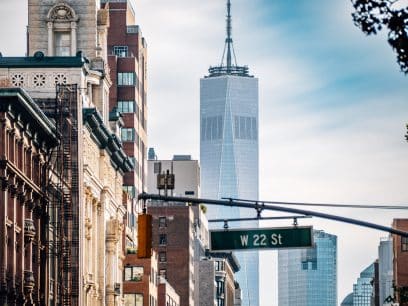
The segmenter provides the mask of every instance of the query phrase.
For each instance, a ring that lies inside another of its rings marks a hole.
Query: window
[[[237,139],[241,139],[256,140],[258,136],[257,135],[257,121],[255,117],[251,117],[235,116],[234,119],[234,137]]]
[[[161,172],[161,162],[154,162],[154,174],[160,174]]]
[[[166,223],[166,217],[159,217],[159,228],[162,228],[167,226]]]
[[[70,56],[71,42],[71,37],[70,32],[55,32],[55,55],[58,56]]]
[[[166,269],[160,269],[159,272],[159,276],[163,277],[163,278],[167,279],[167,273]]]
[[[121,131],[121,140],[124,141],[134,141],[135,139],[135,129],[133,128],[122,128]]]
[[[125,306],[143,306],[143,294],[124,294]]]
[[[166,262],[167,260],[166,256],[166,252],[160,252],[159,255],[159,262]]]
[[[126,267],[125,268],[125,281],[142,281],[143,273],[143,267],[137,266],[128,266]]]
[[[219,296],[223,294],[224,292],[224,282],[222,281],[217,280],[216,283],[216,288],[218,297]]]
[[[159,245],[166,245],[167,243],[167,235],[165,234],[160,234],[159,237]]]
[[[202,119],[201,124],[201,139],[204,140],[212,140],[221,139],[223,134],[223,117],[221,116],[216,116],[214,117],[206,117]]]
[[[408,252],[408,237],[401,237],[401,248],[403,252]]]
[[[114,46],[113,49],[114,56],[115,55],[119,57],[127,57],[128,55],[128,46]]]
[[[128,193],[129,194],[131,198],[135,198],[136,196],[135,187],[133,186],[127,185],[123,185],[122,187],[124,191]]]
[[[216,261],[216,271],[224,271],[224,261]]]
[[[129,212],[131,213],[128,213],[128,226],[132,228],[135,227],[136,223],[136,217],[134,213],[133,212]]]
[[[131,86],[135,85],[135,73],[133,72],[126,72],[122,73],[118,73],[118,85],[121,86]]]
[[[138,163],[136,157],[132,156],[130,156],[129,159],[134,166],[135,170],[136,168],[137,166],[138,168]]]
[[[135,101],[129,100],[121,100],[123,101],[118,101],[117,108],[119,112],[124,113],[134,113],[135,111]]]

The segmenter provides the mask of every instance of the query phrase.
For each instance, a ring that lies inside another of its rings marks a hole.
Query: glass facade
[[[373,263],[360,273],[360,277],[357,279],[357,283],[353,285],[353,306],[371,306],[371,301],[373,293],[373,288],[372,281],[375,275],[375,267]]]
[[[201,173],[201,194],[203,198],[219,199],[225,197],[258,200],[258,171],[259,166],[258,155],[258,79],[248,76],[226,75],[202,78],[200,82],[200,151]],[[236,253],[241,269],[235,276],[242,290],[242,305],[259,305],[259,257],[257,251],[246,251]],[[224,218],[252,217],[256,214],[253,210],[216,206],[209,206],[207,213],[207,219]],[[257,228],[259,222],[247,222],[240,224],[234,222],[228,225],[232,227]]]
[[[315,247],[304,249],[287,249],[278,251],[278,286],[279,306],[337,306],[337,237],[322,231],[314,231],[314,237]]]
[[[378,255],[379,271],[379,297],[380,305],[383,305],[387,299],[394,296],[393,287],[393,247],[391,238],[386,238],[381,240],[378,250],[379,256]]]

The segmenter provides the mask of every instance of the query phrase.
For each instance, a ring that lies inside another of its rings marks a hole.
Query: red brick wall
[[[393,235],[394,262],[394,279],[396,287],[408,287],[408,251],[402,251],[401,240],[401,236]],[[394,228],[408,232],[408,219],[394,219],[393,224],[393,228]],[[403,305],[408,305],[406,304],[400,304]]]
[[[142,266],[144,270],[144,274],[142,280],[143,281],[123,281],[123,294],[139,293],[143,294],[143,302],[144,306],[149,306],[149,298],[150,292],[149,288],[151,273],[151,259],[139,259],[136,254],[127,254],[124,263],[124,269],[127,266]]]
[[[183,206],[171,206],[169,207],[149,207],[148,212],[153,215],[153,249],[159,253],[166,252],[167,262],[161,263],[159,254],[159,269],[166,269],[167,273],[167,280],[180,297],[180,306],[189,306],[190,284],[189,282],[191,277],[190,262],[191,261],[189,249],[190,237],[192,230],[192,226],[190,218],[193,214],[191,207]],[[159,234],[167,234],[167,246],[159,246]],[[159,216],[167,216],[167,227],[163,228],[159,228]]]

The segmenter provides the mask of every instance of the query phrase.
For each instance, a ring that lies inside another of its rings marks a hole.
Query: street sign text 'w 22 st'
[[[292,248],[304,248],[313,246],[313,228],[310,226],[306,227],[269,228],[251,229],[210,230],[210,249],[213,251],[240,250],[257,249],[269,249]]]

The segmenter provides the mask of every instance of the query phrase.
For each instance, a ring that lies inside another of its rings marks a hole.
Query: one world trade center
[[[231,198],[258,200],[259,145],[258,138],[258,79],[249,74],[248,66],[238,66],[233,48],[231,20],[231,2],[227,0],[227,35],[223,55],[220,65],[209,68],[209,74],[200,80],[200,151],[201,173],[201,197],[212,199]],[[236,253],[241,268],[236,277],[241,289],[242,305],[249,306],[259,306],[259,257],[257,251],[244,251]],[[234,207],[212,206],[208,208],[207,216],[209,220],[216,219],[252,217],[256,216],[256,211]],[[229,224],[230,228],[240,227],[249,228],[258,228],[258,221],[235,223]]]

